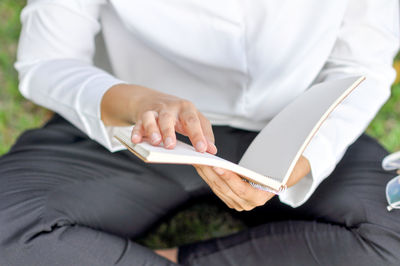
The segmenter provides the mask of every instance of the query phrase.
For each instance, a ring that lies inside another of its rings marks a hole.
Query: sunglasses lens
[[[393,204],[398,203],[400,202],[400,176],[398,176],[389,181],[386,188],[387,196],[387,198],[389,202],[389,204]]]

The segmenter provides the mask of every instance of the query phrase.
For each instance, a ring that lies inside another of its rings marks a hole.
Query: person
[[[19,71],[20,91],[26,98],[57,113],[41,128],[26,131],[0,160],[0,265],[183,265],[348,265],[397,265],[400,261],[400,211],[386,212],[385,184],[394,174],[381,170],[380,161],[387,153],[375,140],[362,133],[390,94],[390,87],[395,75],[391,65],[399,43],[399,5],[397,0],[278,1],[179,1],[31,0],[21,13],[22,27],[15,67]],[[363,85],[351,94],[323,124],[298,161],[288,183],[288,191],[278,196],[255,188],[227,170],[203,166],[147,165],[125,150],[112,136],[118,131],[132,132],[132,142],[148,141],[155,146],[163,142],[167,149],[173,149],[177,138],[191,143],[198,152],[208,152],[237,162],[256,135],[280,110],[315,83],[363,74],[368,78]],[[251,227],[236,234],[164,250],[152,250],[136,243],[135,239],[163,217],[190,199],[217,196]],[[107,69],[94,64],[93,56],[100,52],[95,40],[99,31],[103,36],[111,68]]]

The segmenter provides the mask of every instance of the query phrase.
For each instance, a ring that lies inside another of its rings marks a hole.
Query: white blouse
[[[399,44],[399,2],[395,0],[338,0],[332,1],[310,0],[248,0],[173,0],[169,1],[153,0],[30,0],[21,15],[22,29],[15,66],[19,72],[21,94],[34,102],[57,112],[112,152],[124,149],[112,138],[115,127],[105,127],[100,118],[100,104],[103,94],[112,86],[119,83],[139,84],[192,101],[214,125],[225,125],[250,130],[260,130],[286,105],[316,82],[356,75],[366,75],[367,79],[324,123],[303,154],[311,163],[311,173],[281,196],[280,201],[295,207],[305,202],[321,182],[331,173],[349,145],[362,133],[390,94],[390,87],[395,75],[391,64]],[[96,50],[95,37],[101,30],[112,70],[107,71],[94,65],[93,57]]]

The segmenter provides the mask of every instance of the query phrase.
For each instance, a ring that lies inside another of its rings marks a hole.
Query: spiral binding
[[[276,190],[263,185],[256,183],[253,182],[244,178],[242,178],[242,180],[248,183],[253,187],[257,189],[258,189],[272,193],[279,195],[280,194],[284,193],[286,191],[287,187],[286,185],[282,185],[277,192]]]

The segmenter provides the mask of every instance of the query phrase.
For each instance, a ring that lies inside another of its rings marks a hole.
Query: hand
[[[171,95],[166,94],[144,87],[133,85],[120,84],[114,86],[107,91],[103,97],[101,106],[102,114],[102,119],[105,124],[118,125],[127,125],[135,123],[131,138],[133,143],[140,143],[144,138],[154,145],[158,145],[163,141],[165,147],[172,150],[176,144],[176,132],[189,137],[190,141],[197,151],[202,152],[208,152],[216,155],[217,149],[214,144],[214,136],[210,122],[201,114],[191,102]]]
[[[197,172],[210,187],[215,194],[229,207],[238,211],[242,211],[244,210],[248,211],[258,206],[262,206],[275,195],[275,194],[254,188],[248,183],[242,180],[240,176],[233,172],[224,169],[201,165],[195,165]]]
[[[215,194],[229,207],[239,211],[247,210],[248,211],[258,206],[262,206],[274,196],[275,194],[254,188],[248,183],[242,180],[240,176],[230,171],[218,168],[201,165],[195,165],[197,172],[210,187]],[[301,156],[296,165],[287,183],[287,187],[294,185],[310,172],[310,165],[308,161],[305,157]]]

